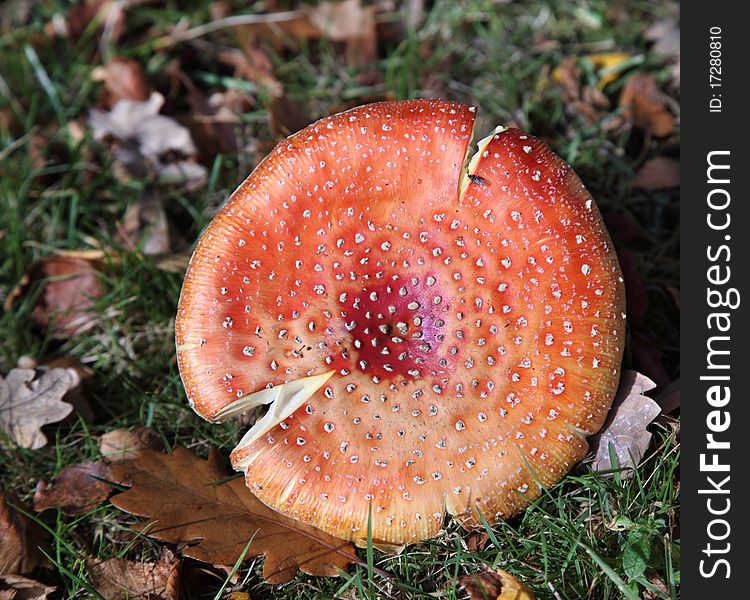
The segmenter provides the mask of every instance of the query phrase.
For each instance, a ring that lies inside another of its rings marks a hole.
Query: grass
[[[199,43],[156,49],[155,40],[185,15],[193,25],[210,21],[209,3],[148,3],[127,13],[127,33],[118,44],[100,47],[97,27],[89,27],[77,42],[49,38],[43,28],[70,5],[59,1],[38,3],[27,20],[10,26],[3,16],[0,55],[0,299],[4,300],[34,260],[58,250],[112,247],[118,258],[105,258],[104,296],[97,302],[98,324],[87,333],[61,341],[32,325],[33,294],[0,315],[0,371],[5,373],[25,354],[44,360],[62,356],[78,358],[96,374],[85,387],[95,417],[90,423],[79,419],[48,429],[51,444],[40,450],[0,449],[1,483],[29,502],[38,479],[51,479],[63,466],[98,458],[97,435],[119,428],[149,425],[171,446],[183,445],[204,456],[212,446],[228,452],[239,437],[237,424],[208,425],[188,408],[175,362],[173,327],[182,274],[162,270],[153,257],[126,250],[117,243],[115,223],[151,186],[148,182],[118,180],[111,163],[87,134],[81,140],[70,132],[71,120],[84,124],[89,109],[96,106],[98,90],[90,72],[113,55],[136,58],[160,89],[166,89],[164,70],[179,57],[187,74],[206,94],[236,87],[256,96],[257,104],[242,115],[241,132],[258,150],[209,157],[209,185],[197,191],[158,185],[178,251],[188,250],[215,210],[275,142],[268,116],[268,99],[253,85],[217,68],[210,51],[230,39],[208,36]],[[590,123],[568,111],[548,75],[561,58],[609,50],[627,50],[662,86],[669,87],[667,68],[650,54],[641,34],[648,23],[676,12],[672,5],[660,2],[628,0],[621,14],[605,0],[572,3],[532,1],[505,6],[488,0],[428,2],[424,24],[382,44],[375,65],[346,66],[333,44],[288,40],[280,47],[265,47],[288,94],[315,119],[339,107],[377,97],[414,98],[430,93],[479,105],[478,134],[490,131],[495,124],[513,122],[543,138],[574,167],[605,213],[627,216],[640,235],[626,244],[613,229],[616,246],[631,252],[650,303],[642,329],[661,352],[663,368],[672,380],[679,375],[678,320],[669,289],[679,289],[678,192],[635,190],[628,185],[643,157],[677,154],[679,133],[664,141],[645,140],[636,131],[606,132],[601,121]],[[672,420],[656,426],[653,452],[631,478],[603,477],[580,466],[518,517],[485,530],[488,542],[481,550],[467,545],[467,535],[451,522],[437,538],[409,548],[400,556],[386,556],[371,548],[361,552],[365,563],[334,580],[298,575],[292,582],[275,588],[263,583],[257,557],[241,566],[238,586],[253,598],[387,597],[396,598],[465,598],[456,578],[485,564],[508,570],[532,587],[539,598],[639,598],[648,591],[655,598],[677,598],[679,584],[678,440]],[[55,539],[48,553],[55,570],[37,574],[60,588],[62,597],[95,597],[86,575],[85,559],[119,556],[152,560],[160,544],[145,537],[133,544],[132,519],[106,504],[79,518],[48,511],[37,516]],[[168,110],[176,115],[188,110],[185,97],[168,97]],[[224,582],[218,579],[203,593],[196,587],[190,597],[211,599]],[[375,67],[377,83],[362,83],[361,72]],[[605,90],[616,100],[620,80]],[[245,11],[264,6],[230,2]],[[626,351],[626,367],[634,365],[631,351]],[[375,567],[394,575],[383,578]]]

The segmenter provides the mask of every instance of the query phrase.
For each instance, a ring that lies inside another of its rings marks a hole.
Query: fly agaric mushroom
[[[512,516],[540,494],[540,486],[557,482],[587,451],[586,437],[600,429],[616,391],[624,338],[624,289],[616,256],[595,204],[572,169],[539,140],[516,129],[497,128],[467,161],[476,108],[448,101],[418,100],[367,105],[323,119],[281,142],[229,199],[200,238],[186,275],[176,325],[179,369],[192,407],[201,417],[217,422],[264,404],[272,405],[231,454],[234,468],[245,472],[248,488],[271,508],[342,538],[364,543],[370,522],[374,543],[394,548],[436,535],[447,511],[467,527]]]

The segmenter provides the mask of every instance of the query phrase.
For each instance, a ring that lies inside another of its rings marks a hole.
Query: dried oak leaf
[[[620,107],[624,108],[624,116],[636,126],[648,132],[655,137],[659,138],[668,136],[673,132],[675,125],[675,119],[666,106],[664,99],[651,75],[642,73],[630,77],[623,87],[619,101]]]
[[[242,479],[238,478],[223,482],[227,475],[221,456],[214,450],[208,460],[203,460],[181,447],[176,447],[171,455],[145,449],[137,460],[112,464],[112,477],[116,482],[133,487],[110,499],[115,506],[126,512],[151,519],[147,534],[165,542],[193,544],[181,550],[184,555],[212,564],[234,564],[252,538],[248,556],[265,555],[263,574],[268,583],[278,584],[292,579],[298,568],[309,575],[334,576],[358,559],[351,544],[275,512],[263,504],[246,488]]]
[[[67,338],[84,332],[93,327],[99,320],[93,303],[101,296],[103,291],[99,275],[92,261],[72,256],[49,256],[33,262],[22,279],[5,301],[4,307],[7,312],[16,300],[27,295],[37,283],[44,286],[36,301],[30,316],[37,326],[44,329],[48,328],[53,336]]]
[[[50,594],[57,589],[53,586],[49,586],[40,582],[18,575],[6,574],[0,576],[0,600],[46,600]]]
[[[493,570],[485,566],[479,573],[468,574],[460,577],[458,581],[466,590],[471,600],[535,600],[534,592],[508,572],[501,569]]]
[[[29,573],[39,566],[46,564],[46,559],[40,548],[48,547],[47,535],[41,527],[14,507],[23,507],[17,496],[11,492],[4,492],[0,488],[0,573],[7,574]]]
[[[643,393],[656,387],[655,383],[647,377],[635,371],[623,371],[618,391],[607,419],[602,429],[590,440],[594,455],[592,466],[593,471],[607,471],[615,468],[610,459],[610,443],[613,447],[619,469],[625,469],[620,476],[628,476],[628,469],[634,469],[642,458],[649,446],[652,435],[646,428],[661,412],[659,405]]]
[[[111,486],[100,480],[109,478],[109,468],[106,463],[99,461],[88,461],[83,463],[68,466],[62,469],[50,484],[40,480],[36,487],[33,500],[34,510],[40,512],[50,508],[56,507],[66,514],[71,515],[77,515],[84,514],[107,499],[112,490]]]
[[[156,562],[136,562],[118,558],[87,561],[87,569],[92,585],[105,600],[150,600],[156,598],[168,600],[177,600],[179,592],[180,560],[168,549],[163,549]]]
[[[38,369],[16,369],[11,370],[5,378],[0,377],[0,432],[4,432],[17,445],[24,448],[37,449],[47,444],[47,438],[41,431],[42,426],[62,420],[74,409],[72,405],[62,401],[65,394],[79,384],[81,378],[76,371],[68,368]],[[0,437],[0,447],[4,441],[4,437]]]
[[[113,430],[102,435],[99,440],[99,450],[103,458],[111,462],[118,462],[137,459],[143,450],[149,449],[158,450],[163,449],[163,442],[158,434],[148,427],[141,427],[134,430]]]
[[[630,183],[631,187],[646,189],[657,189],[679,187],[680,183],[680,164],[677,160],[666,157],[657,157],[647,161],[643,164],[634,178]]]
[[[105,64],[94,69],[91,75],[93,80],[103,83],[100,100],[106,108],[111,108],[120,100],[124,99],[136,101],[147,101],[150,95],[150,85],[143,69],[138,62],[130,58],[114,57]]]

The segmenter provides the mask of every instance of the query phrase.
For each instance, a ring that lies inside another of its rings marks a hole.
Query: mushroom
[[[266,403],[271,406],[232,453],[233,468],[244,471],[249,489],[272,509],[362,545],[370,524],[374,543],[392,549],[436,535],[447,511],[466,527],[510,517],[540,495],[541,487],[556,483],[587,451],[586,437],[600,429],[617,389],[624,339],[624,287],[616,256],[595,203],[571,168],[538,139],[519,130],[498,127],[468,160],[476,108],[444,100],[414,100],[366,105],[322,119],[280,143],[232,195],[201,236],[186,275],[175,325],[179,367],[191,407],[209,421],[221,421]]]

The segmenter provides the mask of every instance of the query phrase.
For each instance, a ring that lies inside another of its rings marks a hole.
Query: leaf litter
[[[160,183],[182,183],[191,188],[203,186],[207,178],[207,169],[193,160],[198,152],[188,129],[172,118],[159,114],[165,99],[159,92],[153,92],[146,101],[120,99],[110,111],[90,110],[89,123],[96,141],[110,143],[119,176],[124,180],[132,178],[141,179],[153,178]]]
[[[205,461],[178,445],[170,455],[145,449],[136,460],[111,465],[112,479],[118,483],[131,486],[128,490],[112,497],[111,502],[122,511],[151,519],[137,527],[156,539],[172,543],[189,544],[182,550],[182,554],[210,564],[234,564],[251,539],[248,556],[265,555],[263,577],[270,583],[283,583],[293,578],[298,569],[310,575],[336,576],[353,562],[361,562],[350,543],[333,537],[307,525],[273,511],[248,492],[241,478],[227,479],[228,473],[219,454],[215,451]]]
[[[656,387],[655,383],[647,377],[634,371],[624,371],[621,378],[620,386],[604,426],[590,441],[594,454],[594,458],[591,466],[594,471],[609,471],[613,469],[621,469],[621,477],[629,476],[641,461],[651,443],[652,433],[646,428],[661,412],[659,404],[644,394]],[[613,452],[617,462],[616,466],[612,464],[611,452]]]
[[[11,370],[5,378],[0,377],[0,432],[4,433],[14,443],[23,448],[38,449],[46,445],[48,440],[41,430],[44,425],[57,422],[68,416],[73,411],[73,406],[63,400],[66,394],[80,383],[80,376],[74,369],[66,368],[40,369],[26,369],[16,368]],[[5,439],[0,438],[0,447],[5,446]]]
[[[25,574],[30,573],[38,567],[47,565],[47,560],[41,549],[49,549],[50,542],[49,537],[41,526],[25,515],[26,510],[16,494],[10,490],[4,490],[0,486],[0,573],[7,574]]]
[[[92,585],[106,600],[149,600],[153,598],[160,598],[166,600],[177,600],[180,596],[180,561],[171,550],[164,548],[154,562],[132,561],[120,558],[112,558],[104,560],[88,560],[86,566]]]

